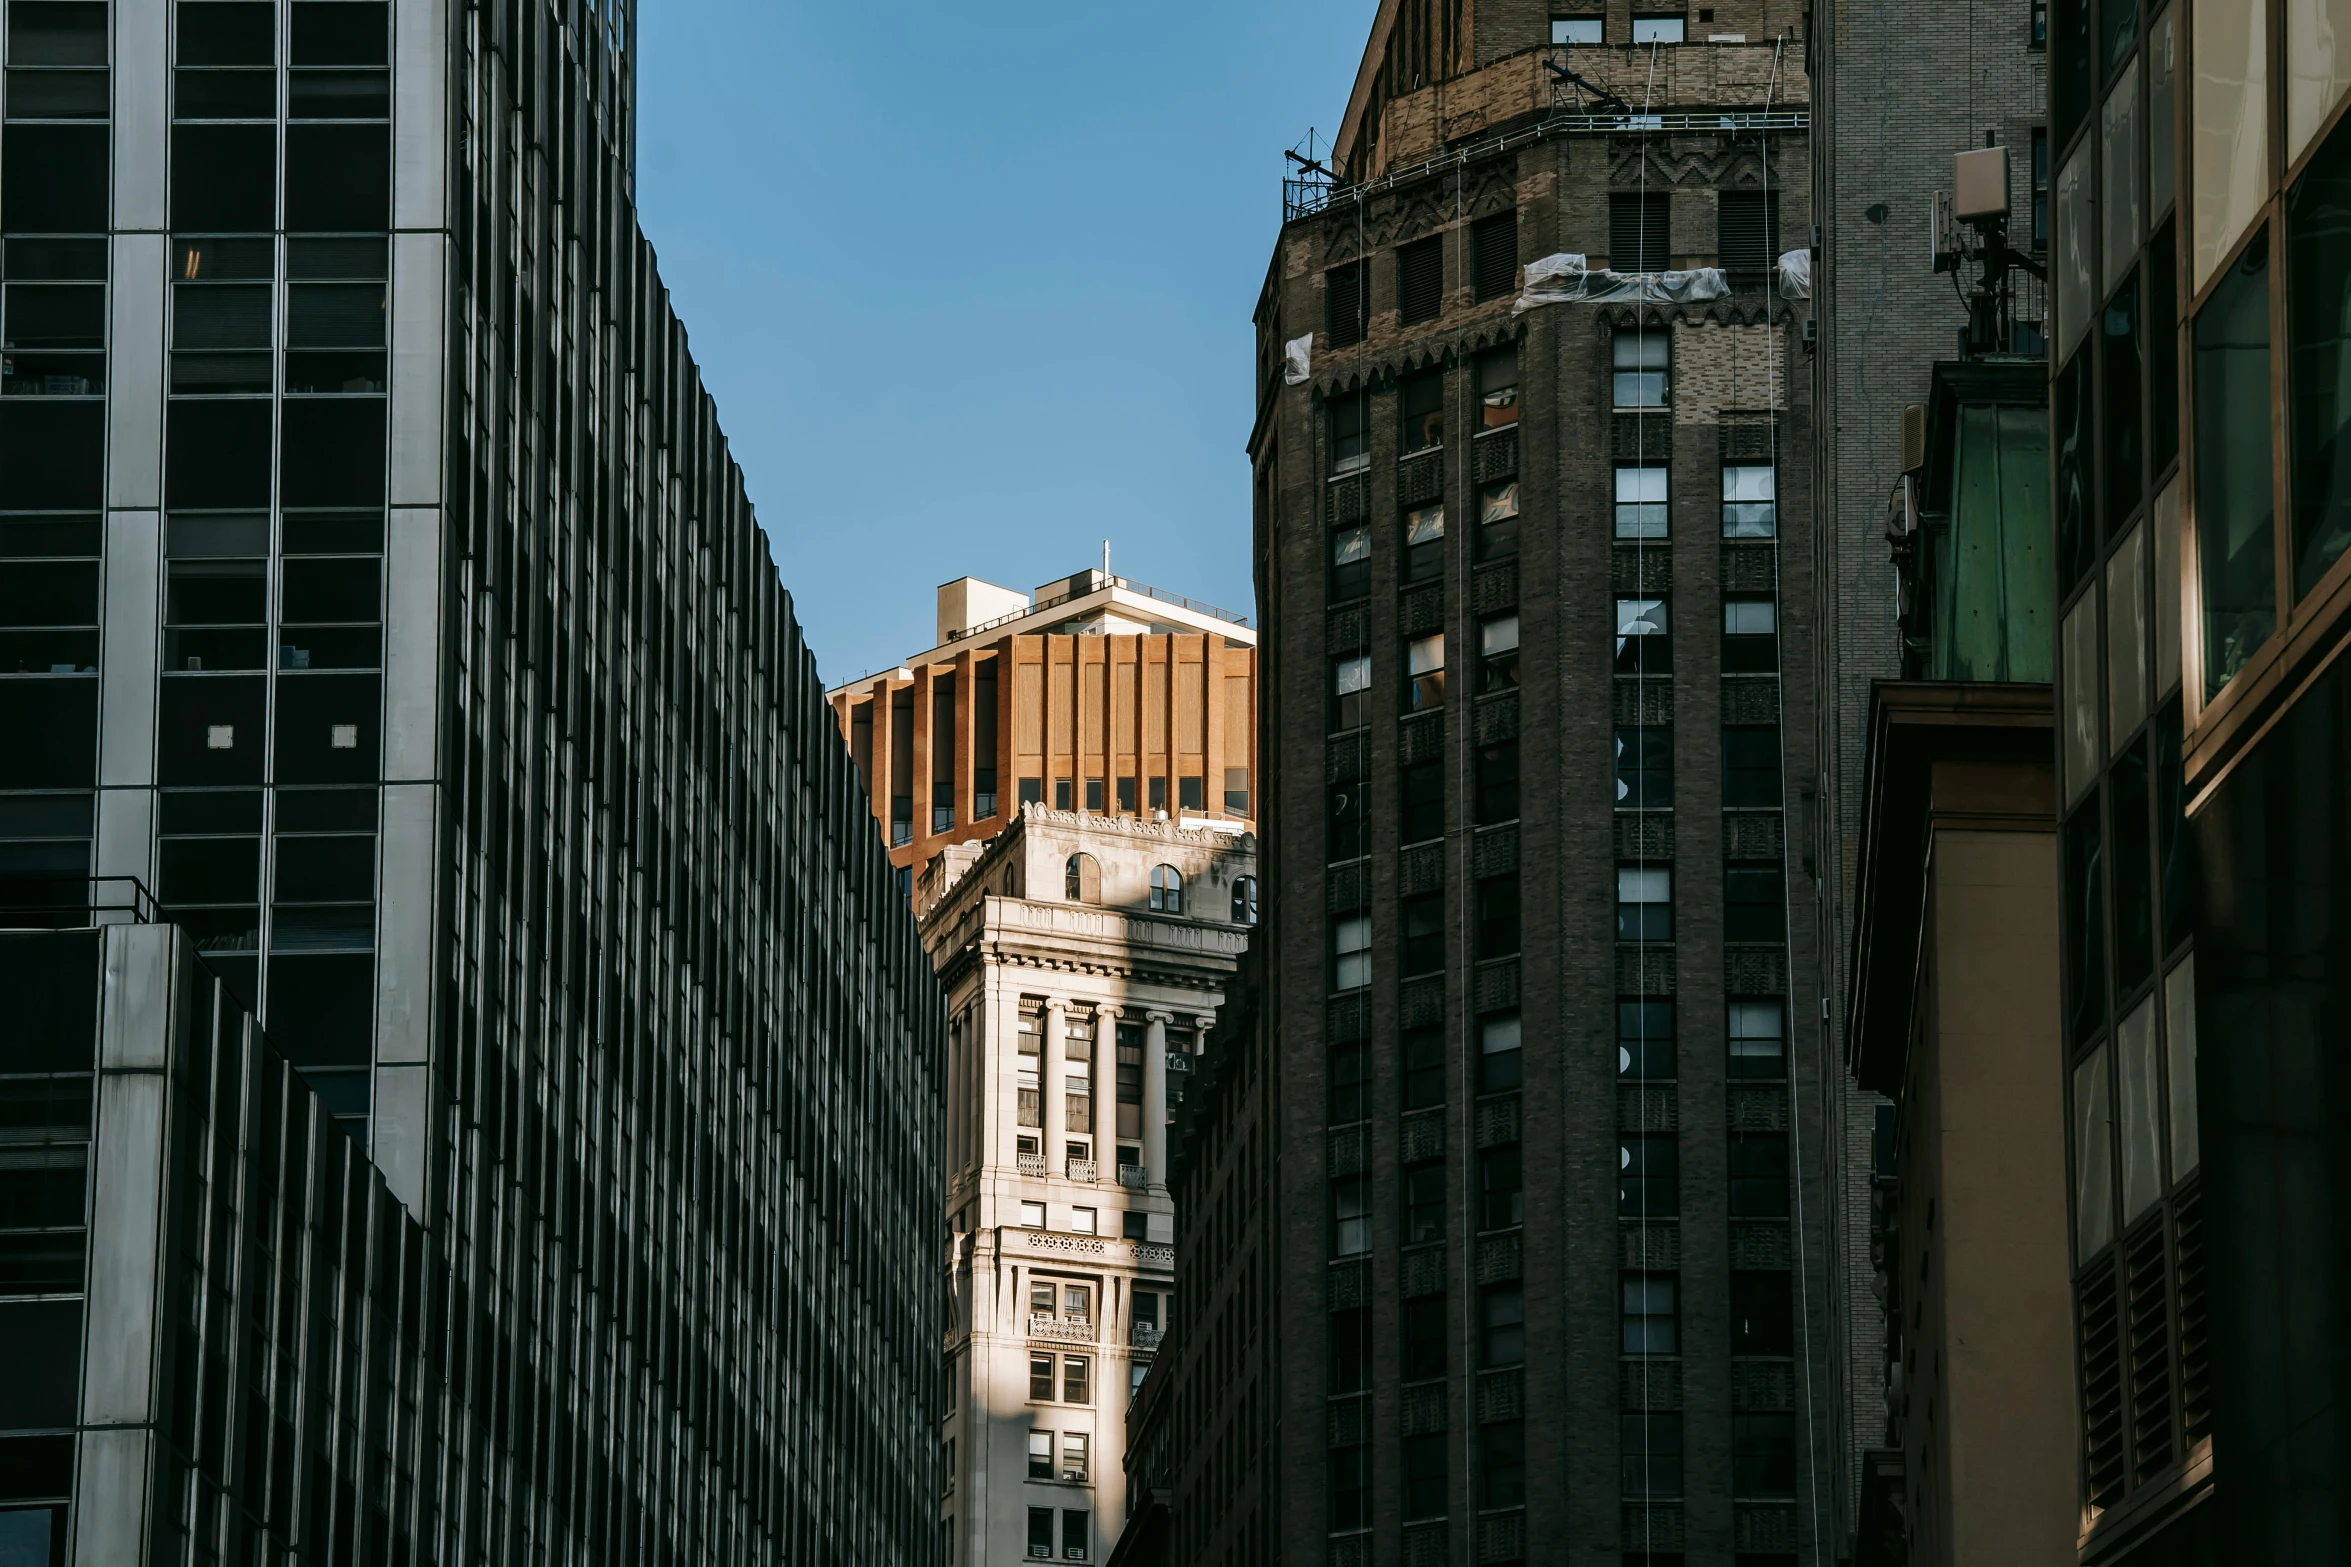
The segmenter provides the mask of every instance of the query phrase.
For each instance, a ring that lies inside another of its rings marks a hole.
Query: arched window
[[[1183,879],[1179,871],[1171,866],[1162,864],[1154,868],[1151,874],[1150,907],[1152,911],[1176,914],[1183,913]]]
[[[1258,880],[1251,876],[1236,878],[1232,895],[1231,922],[1238,925],[1253,926],[1258,923]]]
[[[1092,856],[1081,852],[1071,856],[1067,863],[1065,881],[1065,894],[1068,900],[1091,904],[1099,904],[1101,897],[1099,865]]]

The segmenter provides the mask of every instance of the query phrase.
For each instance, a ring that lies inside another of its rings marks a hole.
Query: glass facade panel
[[[2136,526],[2108,559],[2105,575],[2108,705],[2110,743],[2118,748],[2139,727],[2147,712],[2146,637],[2146,529]]]
[[[2111,290],[2130,267],[2136,255],[2144,229],[2140,163],[2144,147],[2139,102],[2139,61],[2134,57],[2108,94],[2100,114],[2101,201],[2104,289]]]
[[[2194,290],[2201,290],[2259,211],[2269,192],[2271,169],[2266,137],[2268,120],[2267,81],[2267,0],[2199,0],[2192,13],[2191,174]]]
[[[2060,358],[2071,354],[2086,334],[2092,318],[2095,290],[2091,252],[2093,240],[2090,146],[2085,142],[2059,168],[2056,199],[2057,249],[2054,284]]]
[[[2285,0],[2286,54],[2285,161],[2291,163],[2309,144],[2351,82],[2351,0]]]
[[[2102,1045],[2073,1071],[2073,1092],[2077,1262],[2085,1263],[2109,1246],[2114,1235],[2111,1104],[2106,1048]]]
[[[2178,74],[2177,7],[2165,11],[2151,26],[2146,54],[2148,81],[2147,169],[2148,210],[2152,219],[2159,219],[2176,199],[2177,183],[2176,137],[2178,105]]]
[[[2262,235],[2235,261],[2195,322],[2195,509],[2204,694],[2216,696],[2276,626],[2270,367],[2268,244]]]
[[[2095,782],[2104,752],[2100,719],[2100,672],[2097,592],[2086,593],[2066,616],[2063,627],[2064,670],[2062,751],[2067,802],[2075,801]]]
[[[2156,999],[2150,996],[2121,1021],[2116,1033],[2123,1220],[2126,1229],[2155,1204],[2162,1192],[2163,1113],[2157,1063]]]
[[[2164,996],[2172,1180],[2182,1181],[2200,1165],[2200,1151],[2197,1076],[2197,1049],[2195,959],[2191,953],[2165,979]]]
[[[2290,430],[2294,584],[2296,598],[2309,594],[2351,542],[2351,135],[2339,127],[2287,194],[2285,217],[2289,253],[2288,344],[2292,402]],[[2351,37],[2345,37],[2346,54],[2351,56]]]
[[[2180,485],[2176,477],[2157,494],[2152,510],[2152,529],[2155,678],[2154,694],[2158,699],[2168,696],[2181,680]]]

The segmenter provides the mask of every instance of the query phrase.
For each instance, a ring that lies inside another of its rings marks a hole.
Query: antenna
[[[1974,294],[1965,296],[1969,319],[1960,340],[1963,359],[2011,352],[2012,339],[2010,271],[2019,270],[2047,283],[2046,268],[2009,245],[2010,166],[2008,148],[1992,144],[1953,155],[1953,189],[1934,198],[1933,244],[1935,271],[1955,271],[1969,259],[1981,265],[1981,274]],[[1973,244],[1963,231],[1973,231]]]
[[[1300,142],[1285,150],[1284,157],[1294,170],[1284,175],[1283,188],[1285,222],[1321,209],[1328,204],[1332,188],[1340,178],[1328,165],[1318,147],[1318,132],[1311,126],[1308,135]]]

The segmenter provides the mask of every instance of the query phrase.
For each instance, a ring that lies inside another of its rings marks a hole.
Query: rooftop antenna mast
[[[1953,190],[1935,196],[1932,239],[1934,271],[1955,273],[1970,260],[1982,268],[1975,292],[1963,296],[1969,318],[1958,339],[1962,359],[2014,352],[2011,271],[2021,271],[2047,284],[2046,267],[2009,245],[2010,167],[2008,148],[1992,143],[1988,133],[1986,147],[1955,154]]]
[[[1284,157],[1296,172],[1285,175],[1283,185],[1285,222],[1318,210],[1327,204],[1337,176],[1326,164],[1327,149],[1319,152],[1317,131],[1310,126],[1307,138],[1285,151]]]

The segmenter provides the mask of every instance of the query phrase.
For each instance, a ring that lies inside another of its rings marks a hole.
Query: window
[[[1733,1217],[1783,1218],[1789,1213],[1787,1142],[1785,1133],[1733,1133],[1730,1154],[1730,1210]]]
[[[1676,1075],[1673,1002],[1660,1000],[1620,1000],[1617,1005],[1617,1020],[1620,1077],[1641,1080],[1672,1080]]]
[[[2033,127],[2030,134],[2030,247],[2036,253],[2047,252],[2049,233],[2049,147],[2047,127]],[[2045,27],[2045,8],[2036,1],[2036,17]]]
[[[1612,192],[1610,198],[1610,268],[1618,272],[1645,273],[1663,271],[1669,266],[1670,232],[1670,199],[1665,191]]]
[[[1151,911],[1169,914],[1182,914],[1184,907],[1184,884],[1182,875],[1176,868],[1163,864],[1154,867],[1150,880],[1149,906]]]
[[[1489,1368],[1522,1364],[1524,1359],[1524,1304],[1522,1288],[1517,1282],[1485,1287],[1480,1296],[1480,1364]]]
[[[1444,895],[1438,892],[1418,895],[1401,901],[1400,909],[1402,930],[1400,974],[1406,977],[1438,972],[1444,967]]]
[[[1433,579],[1442,575],[1445,528],[1445,513],[1442,503],[1433,503],[1407,511],[1404,520],[1404,582],[1409,583]]]
[[[1247,766],[1227,767],[1224,771],[1223,804],[1228,815],[1247,815],[1250,803],[1249,772]]]
[[[1167,806],[1167,779],[1163,776],[1150,776],[1147,781],[1147,808],[1154,813],[1163,812]]]
[[[1363,261],[1357,260],[1326,271],[1326,328],[1329,346],[1334,349],[1350,346],[1363,341],[1368,325],[1368,280]]]
[[[1623,809],[1665,809],[1673,804],[1672,731],[1664,727],[1620,729],[1615,732],[1616,766],[1616,807]]]
[[[1410,844],[1440,837],[1444,830],[1443,763],[1440,759],[1409,764],[1402,769],[1402,809],[1400,842]]]
[[[1063,1433],[1061,1441],[1061,1461],[1059,1479],[1069,1482],[1084,1483],[1090,1478],[1089,1439],[1085,1433]]]
[[[1486,617],[1480,624],[1481,659],[1480,690],[1487,693],[1515,689],[1519,682],[1520,620],[1514,612]]]
[[[1406,649],[1407,689],[1406,704],[1409,711],[1426,711],[1441,707],[1445,699],[1445,647],[1442,633],[1434,633],[1409,640]]]
[[[1368,915],[1360,914],[1339,918],[1333,925],[1333,991],[1347,991],[1368,986],[1370,976],[1371,923]]]
[[[1033,1558],[1051,1558],[1054,1553],[1054,1513],[1053,1509],[1032,1507],[1027,1510],[1028,1525],[1027,1529],[1028,1555]]]
[[[1683,1446],[1682,1417],[1679,1413],[1650,1411],[1620,1413],[1621,1490],[1626,1498],[1673,1498],[1683,1493]]]
[[[1672,666],[1668,608],[1664,599],[1622,598],[1616,600],[1615,674],[1658,677],[1670,673]]]
[[[1621,1353],[1631,1356],[1678,1355],[1677,1281],[1672,1275],[1628,1274],[1621,1279]]]
[[[1775,601],[1767,596],[1725,598],[1724,604],[1722,666],[1724,673],[1775,673],[1779,666]]]
[[[1344,474],[1361,470],[1369,466],[1368,393],[1342,398],[1328,405],[1329,434],[1333,473]]]
[[[2028,47],[2045,50],[2048,40],[2048,0],[2030,0],[2030,10],[2028,26]],[[2037,131],[2036,135],[2045,136],[2045,131]]]
[[[1680,44],[1686,41],[1686,20],[1679,16],[1664,17],[1634,17],[1632,24],[1632,43]]]
[[[1781,732],[1777,725],[1726,726],[1722,731],[1723,761],[1723,805],[1727,808],[1776,808],[1782,804]]]
[[[1478,559],[1483,560],[1497,559],[1517,553],[1519,545],[1520,492],[1518,482],[1514,479],[1484,485],[1480,493],[1480,525],[1478,537]]]
[[[1768,273],[1780,253],[1777,191],[1724,190],[1717,195],[1717,252],[1719,265],[1727,271],[1752,277]]]
[[[1477,885],[1476,955],[1481,961],[1519,954],[1521,944],[1521,888],[1519,874],[1513,873],[1481,878]]]
[[[1254,927],[1259,921],[1259,884],[1256,876],[1237,877],[1233,885],[1230,918],[1232,924]]]
[[[1027,1479],[1051,1481],[1054,1477],[1053,1450],[1055,1433],[1049,1430],[1033,1429],[1028,1434],[1028,1452]],[[1048,1398],[1050,1389],[1050,1379],[1048,1379]]]
[[[1359,1444],[1328,1449],[1328,1490],[1330,1498],[1330,1528],[1334,1531],[1350,1531],[1368,1526],[1368,1489],[1369,1447]]]
[[[1399,385],[1398,400],[1400,419],[1399,450],[1406,455],[1443,446],[1444,440],[1444,373],[1440,370],[1426,372],[1404,378]]]
[[[1370,1111],[1369,1046],[1362,1041],[1333,1046],[1329,1054],[1328,1112],[1331,1125],[1341,1125],[1367,1119]]]
[[[1476,220],[1471,227],[1472,280],[1474,296],[1480,302],[1506,296],[1515,290],[1519,268],[1517,215],[1513,210],[1493,214]]]
[[[1356,1175],[1336,1178],[1331,1183],[1332,1219],[1332,1253],[1336,1258],[1365,1254],[1370,1248],[1369,1185],[1367,1176]]]
[[[1668,470],[1662,466],[1619,465],[1615,470],[1615,537],[1622,539],[1663,539],[1669,537],[1669,501]]]
[[[1496,1230],[1523,1224],[1523,1181],[1521,1147],[1516,1143],[1481,1150],[1478,1157],[1479,1207],[1479,1229]]]
[[[1081,852],[1070,856],[1065,867],[1065,897],[1070,901],[1093,904],[1101,902],[1100,874],[1099,865],[1092,856]]]
[[[1399,247],[1396,252],[1398,268],[1398,293],[1401,321],[1406,325],[1433,319],[1440,315],[1443,299],[1443,235],[1430,235]]]
[[[1729,1005],[1729,1075],[1736,1080],[1777,1080],[1786,1077],[1782,1007],[1778,1001],[1733,1001]]]
[[[1598,16],[1584,17],[1553,17],[1551,23],[1551,40],[1554,45],[1599,44],[1604,42],[1603,18]]]
[[[1425,1024],[1406,1030],[1401,1045],[1404,1064],[1404,1108],[1409,1111],[1434,1107],[1445,1102],[1445,1055],[1443,1026],[1436,1024]]]
[[[2288,194],[2286,210],[2289,290],[2287,331],[2291,372],[2290,464],[2295,597],[2309,594],[2351,543],[2351,390],[2325,369],[2351,354],[2351,248],[2343,244],[2346,212],[2351,212],[2351,133],[2332,133]]]
[[[1407,1437],[1403,1443],[1404,1489],[1404,1519],[1411,1520],[1442,1517],[1448,1512],[1447,1437],[1441,1433]]]
[[[1073,809],[1073,784],[1071,779],[1064,778],[1054,780],[1055,809],[1066,812]]]
[[[1399,1374],[1404,1382],[1422,1381],[1442,1377],[1446,1374],[1447,1302],[1443,1294],[1404,1301],[1401,1314],[1402,1341]]]
[[[1101,814],[1105,807],[1105,792],[1103,779],[1097,777],[1084,780],[1085,809],[1090,813]]]
[[[1621,941],[1669,941],[1674,939],[1670,868],[1623,864],[1618,869],[1617,939]]]
[[[1371,1314],[1368,1308],[1356,1307],[1330,1312],[1328,1326],[1329,1364],[1329,1393],[1337,1395],[1365,1390],[1370,1386],[1371,1353]]]
[[[1520,1015],[1515,1012],[1484,1018],[1480,1025],[1479,1088],[1481,1092],[1495,1092],[1519,1087],[1522,1081],[1522,1024]]]
[[[1371,680],[1371,668],[1369,655],[1358,654],[1333,660],[1333,685],[1332,730],[1344,730],[1360,727],[1368,722],[1368,696]]]
[[[1084,1509],[1062,1509],[1062,1526],[1063,1556],[1065,1560],[1088,1560],[1090,1543],[1090,1512]]]
[[[1475,762],[1476,812],[1479,825],[1489,825],[1517,819],[1520,813],[1518,742],[1512,740],[1479,747]]]
[[[1070,1355],[1062,1358],[1062,1397],[1064,1402],[1075,1404],[1090,1404],[1090,1361],[1087,1357]]]
[[[2137,274],[2134,270],[2097,316],[2101,338],[2099,422],[2103,452],[2101,498],[2110,535],[2118,533],[2142,494],[2142,438],[2140,414],[2144,381]]]
[[[1148,1222],[1147,1212],[1130,1208],[1121,1214],[1121,1237],[1131,1241],[1141,1242],[1147,1240]],[[1141,1291],[1138,1295],[1138,1307],[1141,1299]]]
[[[1793,1351],[1793,1325],[1789,1274],[1784,1271],[1734,1271],[1731,1281],[1732,1354],[1737,1355],[1789,1356]]]
[[[1740,1499],[1788,1499],[1795,1495],[1795,1447],[1793,1415],[1785,1413],[1742,1413],[1734,1415],[1733,1472],[1733,1495]]]
[[[1019,1208],[1019,1222],[1024,1227],[1034,1229],[1043,1229],[1046,1225],[1046,1211],[1044,1202],[1022,1201]]]
[[[1478,391],[1481,407],[1481,427],[1487,429],[1507,427],[1518,423],[1518,357],[1515,345],[1489,351],[1477,361]]]
[[[1668,395],[1670,339],[1663,329],[1634,329],[1616,331],[1613,338],[1613,402],[1618,409],[1645,409],[1665,407]]]
[[[1368,853],[1367,787],[1361,783],[1345,783],[1331,786],[1326,801],[1327,859],[1335,863],[1359,858]]]
[[[1776,471],[1771,465],[1726,465],[1722,470],[1722,527],[1724,538],[1766,539],[1776,537]]]
[[[1330,598],[1335,602],[1363,596],[1368,592],[1370,567],[1370,527],[1360,523],[1335,530],[1331,536]]]
[[[1138,795],[1136,779],[1130,776],[1116,778],[1115,785],[1115,796],[1119,814],[1136,814]]]
[[[1445,1167],[1441,1160],[1410,1165],[1404,1171],[1403,1244],[1415,1245],[1442,1241],[1445,1234]]]
[[[1092,1235],[1097,1233],[1097,1209],[1090,1207],[1072,1207],[1070,1232],[1083,1235]]]
[[[1516,1507],[1525,1503],[1524,1421],[1512,1420],[1483,1425],[1479,1428],[1480,1506],[1488,1508]]]
[[[1674,1134],[1630,1135],[1620,1138],[1619,1219],[1654,1219],[1675,1217],[1678,1213],[1678,1147]]]
[[[1785,939],[1786,890],[1783,866],[1776,864],[1760,865],[1731,865],[1725,869],[1724,939],[1729,942],[1777,943]]]
[[[1179,809],[1196,812],[1204,810],[1204,779],[1199,775],[1185,775],[1178,778],[1178,789]]]
[[[1031,1353],[1029,1400],[1040,1402],[1051,1402],[1055,1391],[1055,1377],[1058,1357],[1050,1353]],[[1048,1444],[1044,1452],[1050,1453],[1050,1433],[1045,1433]]]

